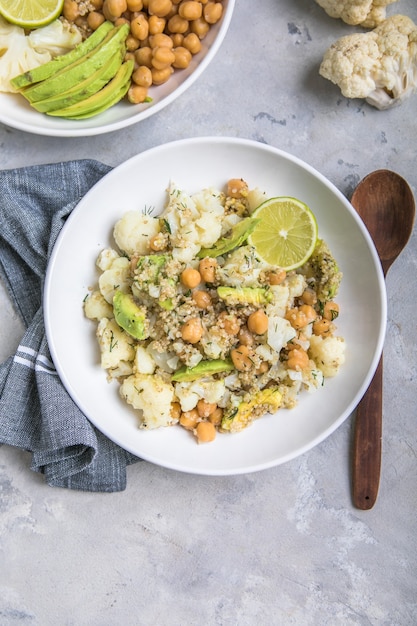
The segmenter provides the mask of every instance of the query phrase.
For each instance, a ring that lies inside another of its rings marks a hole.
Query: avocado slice
[[[48,62],[31,70],[18,75],[11,80],[13,87],[19,90],[30,85],[37,83],[46,79],[73,63],[96,48],[106,36],[114,27],[113,22],[107,21],[102,24],[87,38],[66,54],[60,55]]]
[[[61,109],[48,112],[48,115],[61,117],[69,119],[85,119],[99,114],[103,112],[120,101],[126,95],[131,83],[130,78],[134,68],[134,64],[133,60],[128,60],[122,64],[115,76],[101,90],[84,100],[77,103]]]
[[[118,290],[114,293],[113,302],[113,306],[114,316],[117,324],[133,337],[139,340],[145,339],[149,336],[148,323],[145,313],[145,309],[137,305],[131,295]]]
[[[174,382],[188,382],[196,380],[205,376],[210,376],[219,373],[231,371],[235,368],[232,361],[218,359],[212,360],[202,361],[195,366],[191,368],[184,366],[177,370],[173,375],[171,379]]]
[[[229,432],[239,432],[248,426],[261,415],[255,412],[261,405],[263,409],[263,413],[269,412],[270,413],[274,412],[280,408],[282,399],[282,395],[278,387],[269,387],[259,391],[248,401],[242,401],[237,407],[233,407],[224,413],[221,424],[221,430]]]
[[[223,255],[232,250],[242,245],[253,231],[255,227],[260,221],[260,219],[250,218],[245,218],[233,226],[228,237],[223,237],[218,240],[212,248],[202,248],[197,256],[201,258],[208,256],[212,258]]]
[[[254,288],[250,287],[230,287],[222,286],[217,288],[218,296],[228,304],[231,305],[246,304],[263,305],[272,302],[273,298],[273,294],[269,289],[257,287]]]

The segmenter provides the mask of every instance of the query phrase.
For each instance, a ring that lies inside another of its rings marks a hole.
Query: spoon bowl
[[[394,172],[382,169],[368,174],[359,184],[352,195],[351,202],[365,224],[373,240],[381,262],[384,276],[406,245],[412,233],[415,215],[415,203],[412,191],[405,179]],[[352,478],[353,502],[357,508],[365,510],[372,508],[376,500],[379,486],[381,465],[382,435],[383,362],[382,355],[371,383],[357,408],[354,433]]]
[[[358,185],[352,195],[351,203],[361,217],[370,233],[378,252],[385,275],[392,264],[399,255],[406,245],[412,232],[415,214],[415,204],[413,194],[407,182],[396,173],[389,170],[381,169],[368,174]]]

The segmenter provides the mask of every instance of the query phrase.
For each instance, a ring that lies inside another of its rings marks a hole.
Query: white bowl
[[[110,172],[84,197],[66,222],[53,251],[46,278],[44,305],[47,337],[55,365],[66,388],[76,403],[93,424],[111,439],[127,450],[146,460],[165,467],[197,474],[222,475],[252,472],[280,464],[305,452],[325,439],[349,416],[364,393],[375,371],[383,347],[387,309],[385,283],[376,251],[367,230],[349,202],[326,178],[297,158],[261,143],[229,138],[199,138],[173,142],[139,154]],[[165,190],[171,180],[190,193],[208,186],[223,187],[227,179],[243,177],[251,187],[259,187],[271,196],[286,195],[298,197],[310,206],[317,218],[320,236],[326,240],[342,269],[344,276],[337,300],[342,308],[337,330],[347,341],[346,361],[337,377],[326,380],[324,387],[315,393],[302,395],[298,407],[291,410],[282,409],[274,415],[263,417],[239,434],[219,434],[213,443],[198,446],[193,436],[179,426],[151,431],[139,430],[132,410],[119,397],[117,383],[107,383],[105,374],[100,365],[94,323],[83,317],[82,302],[89,289],[97,280],[95,262],[100,249],[112,245],[112,228],[125,211],[152,206],[161,209],[166,199]]]
[[[224,9],[222,18],[217,24],[213,25],[206,37],[202,41],[202,49],[192,60],[189,67],[180,71],[176,71],[165,84],[151,88],[149,92],[153,102],[147,104],[133,105],[124,101],[112,107],[100,115],[84,120],[67,120],[42,114],[33,109],[21,95],[0,93],[0,122],[17,129],[41,135],[67,137],[88,136],[102,134],[123,128],[139,122],[158,112],[171,103],[191,86],[208,66],[221,46],[230,24],[236,0],[223,0]]]

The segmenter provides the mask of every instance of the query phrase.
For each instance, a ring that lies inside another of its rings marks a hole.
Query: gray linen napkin
[[[48,485],[88,491],[115,492],[126,488],[126,466],[140,460],[109,440],[91,424],[74,403],[62,385],[52,362],[45,335],[42,306],[42,294],[46,268],[54,243],[67,217],[85,193],[109,171],[110,167],[94,160],[79,160],[10,170],[0,171],[0,272],[14,304],[24,323],[26,331],[15,354],[0,365],[0,444],[5,443],[32,452],[31,469],[44,474]]]

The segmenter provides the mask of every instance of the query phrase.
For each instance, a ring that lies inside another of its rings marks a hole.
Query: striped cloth
[[[110,170],[108,166],[93,160],[82,160],[0,171],[0,274],[26,330],[15,354],[0,365],[0,442],[32,452],[31,469],[44,475],[48,485],[88,491],[112,492],[124,490],[126,486],[126,466],[140,460],[114,444],[91,424],[74,403],[64,388],[52,362],[45,335],[42,305],[42,293],[47,263],[55,241],[67,217],[86,192]]]

